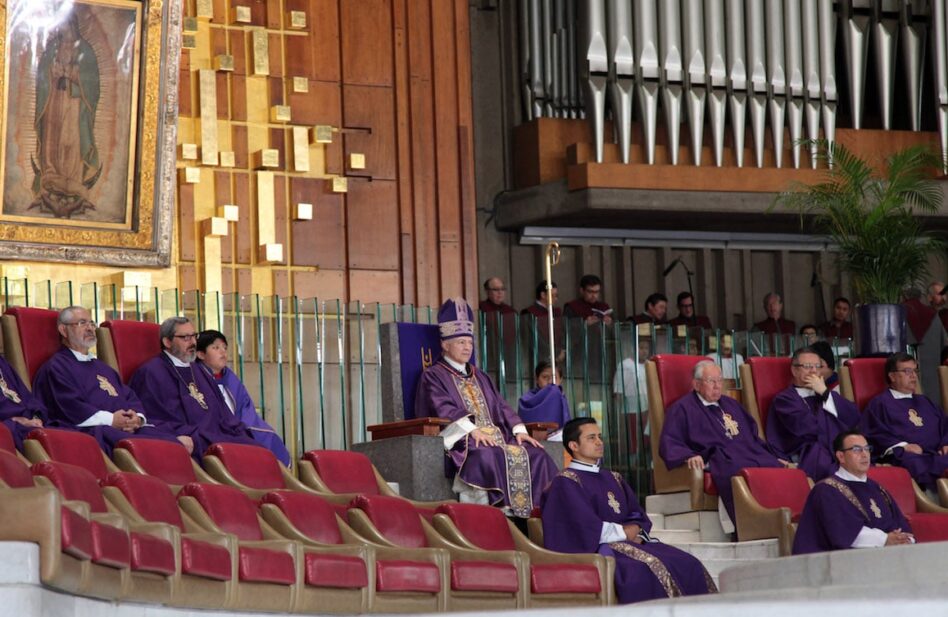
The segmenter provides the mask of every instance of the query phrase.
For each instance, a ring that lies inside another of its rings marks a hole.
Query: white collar
[[[839,467],[835,474],[838,478],[848,481],[863,482],[864,484],[867,480],[867,476],[860,477],[853,474],[848,471],[842,467]]]
[[[573,459],[568,466],[568,469],[594,473],[598,473],[600,468],[599,464],[592,464],[586,463]]]
[[[92,354],[84,354],[78,351],[71,348],[67,348],[75,357],[78,361],[83,362],[89,362],[96,358]]]
[[[710,402],[705,399],[696,391],[695,392],[696,396],[698,397],[700,402],[706,407],[710,407],[711,406],[716,405],[720,407],[720,401],[716,402]]]
[[[459,363],[445,356],[444,359],[450,366],[459,372],[467,374],[467,365],[465,364]]]
[[[899,400],[900,399],[908,399],[913,398],[914,394],[912,393],[904,393],[890,388],[889,391],[895,399]]]
[[[808,388],[802,387],[798,387],[794,386],[796,391],[801,398],[807,398],[815,396],[818,396],[814,390]]]
[[[191,366],[191,363],[186,363],[182,361],[175,356],[166,351],[164,352],[172,362],[174,366],[182,368],[187,368]]]

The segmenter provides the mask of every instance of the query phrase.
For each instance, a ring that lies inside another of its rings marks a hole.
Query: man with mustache
[[[127,438],[142,437],[179,441],[190,451],[194,444],[187,435],[155,426],[154,419],[147,415],[141,402],[132,390],[122,383],[118,373],[105,363],[90,354],[90,350],[96,343],[96,325],[87,309],[77,306],[71,306],[61,311],[56,322],[63,346],[42,365],[33,379],[33,392],[45,405],[48,410],[51,427],[65,427],[77,429],[94,437],[109,455],[116,442]]]
[[[196,366],[197,332],[187,317],[170,317],[162,323],[160,329],[161,353],[141,366],[132,377],[130,385],[140,398],[150,421],[178,435],[187,435],[194,443],[192,456],[198,459],[212,443],[227,442],[257,445],[246,425],[231,413],[219,389],[208,374],[200,366]]]

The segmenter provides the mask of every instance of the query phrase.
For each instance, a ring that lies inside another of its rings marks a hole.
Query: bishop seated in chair
[[[499,393],[489,376],[470,363],[473,352],[473,313],[465,301],[458,298],[444,302],[438,313],[442,355],[420,378],[415,403],[415,417],[435,416],[452,421],[441,433],[447,458],[446,471],[449,477],[454,477],[453,489],[462,502],[488,504],[502,506],[507,514],[519,518],[528,518],[542,492],[557,473],[556,465],[538,441],[530,437],[524,424]]]

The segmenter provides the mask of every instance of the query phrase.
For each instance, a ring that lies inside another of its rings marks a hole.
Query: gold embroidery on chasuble
[[[913,409],[909,409],[908,416],[909,421],[915,426],[920,427],[924,426],[924,421],[922,417]]]
[[[112,397],[117,397],[118,394],[114,386],[109,382],[107,378],[101,375],[96,375],[99,384],[99,388],[105,392]]]
[[[608,499],[607,502],[611,509],[618,515],[621,511],[621,506],[617,499],[612,491],[608,491],[607,494]]]
[[[533,505],[531,475],[528,454],[524,447],[514,444],[505,444],[504,436],[500,428],[493,424],[484,394],[474,375],[468,376],[459,375],[452,371],[452,377],[466,411],[472,417],[477,428],[490,435],[494,440],[502,445],[504,454],[507,480],[507,500],[513,514],[520,518],[529,518]]]
[[[5,397],[15,403],[21,403],[21,398],[18,393],[11,389],[2,375],[0,375],[0,390]]]
[[[661,560],[642,549],[628,542],[614,542],[607,545],[615,552],[645,564],[656,578],[662,586],[668,597],[678,597],[682,595],[681,589],[670,573],[666,566]]]
[[[870,499],[870,509],[877,519],[882,519],[882,514],[881,510],[877,504],[874,499]]]
[[[573,481],[578,484],[582,485],[581,479],[578,474],[573,471],[569,469],[565,469],[560,472],[559,476],[560,475]]]
[[[189,395],[198,402],[198,403],[204,410],[208,409],[205,399],[204,395],[199,389],[194,382],[189,382],[188,387]]]
[[[726,412],[722,412],[722,422],[725,431],[725,435],[730,439],[740,434],[740,428],[738,422],[734,420],[730,413]]]
[[[623,479],[622,475],[618,472],[612,470],[611,473],[616,481],[619,485],[621,488],[623,480]]]
[[[856,508],[867,521],[871,520],[867,512],[861,503],[849,487],[845,483],[838,479],[832,476],[821,481],[837,490]]]

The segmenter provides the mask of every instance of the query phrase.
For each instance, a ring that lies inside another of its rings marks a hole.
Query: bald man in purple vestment
[[[597,553],[615,558],[615,588],[619,603],[628,603],[660,598],[712,593],[718,590],[699,559],[683,551],[650,538],[651,521],[640,505],[636,494],[619,474],[600,467],[604,447],[600,428],[593,418],[578,418],[568,422],[563,431],[563,441],[574,460],[556,477],[543,497],[542,514],[545,547],[555,551],[573,553]]]
[[[789,387],[777,394],[771,403],[768,414],[766,432],[767,439],[773,448],[795,463],[813,480],[818,481],[832,474],[837,469],[837,461],[833,454],[832,443],[838,433],[854,428],[860,421],[860,413],[854,404],[828,388],[822,376],[823,360],[812,348],[802,347],[794,353],[791,360],[792,383]]]
[[[693,375],[693,391],[672,404],[666,412],[660,443],[660,455],[670,470],[685,464],[694,469],[706,469],[712,475],[721,501],[732,523],[734,519],[733,495],[731,489],[731,477],[738,474],[743,467],[778,467],[790,465],[787,461],[781,461],[773,448],[760,438],[756,422],[736,400],[722,394],[723,382],[721,368],[712,361],[700,361],[695,367]],[[733,526],[725,524],[726,529]]]
[[[144,407],[133,391],[122,383],[118,373],[105,363],[89,354],[96,342],[95,325],[88,310],[73,305],[59,312],[57,327],[63,346],[40,367],[33,380],[33,390],[45,404],[49,414],[50,426],[73,428],[94,436],[105,452],[110,454],[116,443],[127,438],[153,438],[178,441],[191,451],[192,441],[184,435],[176,439],[176,434],[155,426],[153,420],[145,415]]]
[[[229,410],[221,392],[208,373],[195,363],[197,334],[193,325],[187,317],[171,317],[161,324],[160,332],[162,352],[141,366],[132,377],[129,385],[139,396],[150,419],[159,426],[180,435],[186,435],[195,443],[192,456],[199,459],[210,445],[217,442],[227,442],[257,445],[246,425]]]
[[[895,353],[887,359],[885,367],[889,388],[870,401],[863,414],[861,428],[878,455],[880,462],[893,464],[906,468],[915,480],[925,489],[934,489],[936,480],[944,475],[948,467],[948,418],[928,397],[916,393],[918,385],[918,367],[916,361],[907,353]]]
[[[31,430],[42,428],[48,420],[46,408],[39,399],[35,397],[23,382],[17,373],[4,358],[0,355],[0,401],[0,420],[10,431],[17,449],[22,449],[22,443]]]
[[[915,543],[908,523],[895,501],[879,484],[868,478],[867,474],[870,464],[870,447],[865,437],[857,431],[843,431],[834,438],[833,449],[839,466],[834,474],[817,483],[810,492],[802,512],[794,540],[793,554],[801,554],[851,548],[866,548]]]
[[[535,502],[558,471],[554,463],[539,442],[529,436],[523,422],[500,395],[488,375],[470,364],[473,348],[473,313],[465,301],[458,298],[445,302],[438,314],[442,354],[436,363],[424,371],[419,381],[415,405],[415,417],[435,416],[452,421],[441,433],[446,452],[448,477],[454,477],[454,489],[462,502],[502,505],[506,512],[518,518],[528,518]]]

